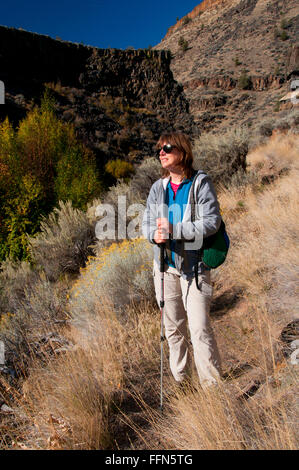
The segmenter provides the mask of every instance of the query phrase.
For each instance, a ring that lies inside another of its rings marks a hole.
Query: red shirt
[[[176,184],[172,182],[170,182],[172,190],[173,190],[174,194],[174,198],[175,198],[177,191],[181,183],[177,184]]]

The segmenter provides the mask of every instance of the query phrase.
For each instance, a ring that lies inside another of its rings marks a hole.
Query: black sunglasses
[[[176,149],[176,147],[170,144],[166,144],[162,146],[158,151],[160,152],[162,150],[167,154],[171,153],[172,152],[175,147]]]

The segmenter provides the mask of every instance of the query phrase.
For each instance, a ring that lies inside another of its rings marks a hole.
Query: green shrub
[[[144,301],[155,302],[152,269],[152,248],[146,239],[137,239],[133,240],[125,240],[120,244],[114,243],[102,251],[97,258],[91,258],[85,269],[81,270],[81,275],[73,286],[70,298],[70,312],[76,325],[84,326],[90,317],[101,314],[98,310],[98,303],[103,304],[107,299],[112,302],[117,312],[121,315],[130,303]]]
[[[257,122],[252,130],[250,139],[249,148],[249,152],[256,147],[265,143],[267,139],[271,136],[274,129],[285,129],[292,133],[298,133],[299,109],[291,109],[287,110],[285,115],[273,118],[267,118],[261,122]],[[280,101],[275,106],[278,112],[280,107]]]
[[[161,177],[161,164],[158,159],[153,157],[145,158],[142,163],[136,168],[136,172],[134,176],[130,182],[130,191],[135,194],[138,194],[141,201],[146,201],[151,187],[153,183]]]
[[[186,16],[185,18],[184,16],[183,23],[184,26],[190,23],[192,20],[190,17]]]
[[[279,112],[280,110],[280,101],[277,101],[274,107],[274,112]]]
[[[42,210],[44,205],[43,192],[41,184],[33,178],[28,175],[24,175],[20,180],[18,186],[18,193],[13,194],[9,194],[5,202],[2,207],[2,215],[3,217],[0,236],[1,241],[0,254],[0,259],[4,259],[8,257],[15,259],[31,260],[27,242],[27,234],[32,235],[38,231]]]
[[[64,203],[60,200],[59,207],[54,209],[47,218],[43,217],[40,227],[40,232],[33,237],[28,236],[28,242],[30,253],[34,262],[43,269],[50,281],[56,281],[62,273],[79,274],[80,267],[84,266],[89,256],[94,254],[93,249],[90,245],[96,241],[94,225],[88,218],[86,213],[78,209],[73,208],[71,202]]]
[[[102,188],[97,175],[95,156],[76,139],[74,127],[70,124],[60,121],[55,114],[55,102],[47,90],[44,95],[40,106],[35,106],[20,123],[15,131],[7,118],[0,125],[0,220],[1,224],[0,235],[0,261],[11,255],[15,259],[29,259],[29,253],[25,234],[32,235],[38,231],[40,221],[42,216],[47,214],[57,205],[59,200],[66,201],[71,200],[76,208],[84,209],[89,201],[100,194]]]
[[[276,39],[280,37],[280,32],[278,28],[276,26],[274,29],[273,36],[274,34],[274,39]]]
[[[118,159],[114,160],[112,160],[108,162],[105,166],[105,170],[110,174],[116,179],[128,179],[134,172],[134,168],[132,164],[128,162]]]
[[[239,89],[246,90],[250,89],[252,85],[251,78],[247,75],[246,71],[243,71],[238,80],[238,85]]]
[[[88,202],[99,195],[100,195],[103,190],[102,183],[99,181],[97,173],[96,162],[94,155],[87,149],[79,146],[70,149],[69,152],[63,155],[57,164],[57,175],[55,179],[54,189],[55,199],[56,201],[60,200],[64,202],[71,201],[74,207],[85,210]]]
[[[280,36],[281,40],[285,41],[285,40],[289,39],[289,35],[287,34],[285,30],[283,30],[280,34]]]
[[[178,41],[178,44],[180,47],[184,52],[187,51],[189,44],[187,40],[186,40],[181,36]]]
[[[218,184],[220,183],[225,186],[229,185],[235,173],[245,172],[246,168],[246,156],[248,152],[249,138],[249,132],[246,127],[241,128],[231,129],[226,132],[221,134],[205,133],[194,143],[194,166],[207,172],[211,177],[214,183]]]
[[[281,21],[280,25],[282,30],[288,29],[291,23],[291,21],[290,20],[286,20],[284,17]]]
[[[284,41],[290,38],[289,37],[289,36],[285,30],[286,29],[280,30],[277,28],[275,28],[274,31],[274,37],[275,39],[279,38]]]

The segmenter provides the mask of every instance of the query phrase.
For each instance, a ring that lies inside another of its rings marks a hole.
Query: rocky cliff
[[[4,81],[6,92],[6,104],[0,107],[0,119],[7,115],[16,125],[30,107],[32,100],[38,101],[46,86],[52,90],[57,102],[57,111],[62,119],[73,122],[79,135],[96,154],[99,167],[103,166],[107,160],[116,157],[135,161],[153,153],[153,148],[160,133],[171,128],[183,129],[191,134],[196,131],[182,87],[177,84],[170,69],[170,52],[149,50],[133,50],[99,49],[53,39],[49,37],[11,28],[0,27],[0,80]]]
[[[241,124],[252,125],[253,121],[261,120],[285,107],[293,107],[292,103],[278,106],[279,99],[290,90],[290,82],[298,76],[298,53],[299,7],[297,0],[205,0],[169,29],[164,39],[154,49],[169,49],[173,56],[171,67],[175,78],[183,87],[190,104],[190,110],[199,128],[206,130],[218,130]]]

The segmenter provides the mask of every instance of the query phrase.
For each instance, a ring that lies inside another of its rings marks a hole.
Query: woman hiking
[[[143,234],[154,246],[154,281],[157,300],[159,305],[161,299],[160,268],[160,246],[164,243],[164,313],[165,333],[169,348],[170,369],[177,383],[181,384],[188,381],[190,372],[189,368],[187,332],[187,321],[189,327],[195,363],[201,386],[216,384],[221,374],[220,357],[209,319],[209,313],[212,294],[210,271],[199,258],[199,250],[202,245],[203,239],[217,232],[220,226],[221,218],[216,194],[210,178],[204,173],[193,169],[192,147],[188,136],[178,131],[161,135],[157,145],[163,172],[162,177],[151,186],[143,219]],[[195,213],[194,221],[190,214]],[[191,198],[192,191],[195,196]]]

